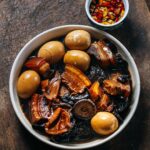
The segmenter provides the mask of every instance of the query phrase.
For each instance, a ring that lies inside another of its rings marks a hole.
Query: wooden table
[[[0,0],[0,150],[28,150],[41,149],[46,150],[55,148],[46,145],[34,138],[21,124],[15,114],[10,101],[8,84],[9,80],[9,76],[12,64],[17,54],[27,41],[44,30],[57,26],[67,24],[77,24],[92,25],[86,16],[84,6],[85,0]],[[107,31],[120,40],[128,49],[133,57],[138,67],[141,78],[141,94],[138,108],[132,120],[122,133],[109,142],[101,146],[94,148],[96,150],[146,150],[150,149],[150,0],[130,0],[130,12],[124,24],[119,28],[112,31]]]

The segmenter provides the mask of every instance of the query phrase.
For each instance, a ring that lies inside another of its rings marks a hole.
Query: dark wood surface
[[[54,148],[44,144],[36,139],[26,131],[17,118],[13,109],[10,101],[8,85],[10,72],[12,64],[17,54],[27,41],[44,30],[57,26],[67,24],[77,24],[92,25],[86,16],[84,6],[85,0],[0,0],[0,150],[28,150],[41,149],[46,150]],[[149,150],[150,148],[150,0],[130,0],[130,12],[124,24],[119,28],[112,31],[107,31],[120,40],[128,49],[133,57],[138,67],[141,78],[141,94],[138,108],[132,120],[122,133],[109,142],[93,149],[97,150]]]

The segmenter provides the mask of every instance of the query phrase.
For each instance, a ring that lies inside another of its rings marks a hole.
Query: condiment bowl
[[[125,10],[124,16],[117,22],[112,24],[106,24],[108,25],[100,23],[99,23],[93,19],[90,13],[90,5],[92,1],[93,0],[86,0],[85,5],[85,10],[87,15],[91,22],[92,22],[98,26],[102,28],[100,29],[112,29],[118,26],[124,21],[128,14],[129,10],[129,4],[128,0],[122,0],[124,4]]]
[[[111,35],[103,31],[101,31],[92,27],[81,25],[64,25],[66,26],[61,26],[50,29],[43,32],[36,36],[32,39],[21,49],[16,58],[13,64],[10,75],[9,86],[9,90],[10,94],[11,102],[18,118],[25,128],[35,137],[41,141],[51,146],[64,149],[83,149],[93,147],[98,145],[102,145],[104,143],[109,141],[119,134],[126,127],[133,116],[137,107],[139,99],[140,89],[140,80],[139,75],[136,64],[135,63],[132,57],[129,52],[123,45],[121,42]],[[91,141],[89,141],[82,143],[83,142],[73,144],[67,143],[63,144],[57,143],[52,142],[47,136],[41,134],[32,128],[32,126],[24,114],[20,104],[19,98],[17,94],[16,87],[16,83],[22,67],[25,61],[32,52],[37,48],[46,42],[57,38],[65,35],[69,32],[76,29],[82,29],[87,31],[90,33],[92,37],[98,39],[102,38],[106,38],[112,41],[118,48],[118,50],[126,61],[128,62],[132,80],[132,92],[131,103],[128,110],[127,115],[124,121],[120,126],[117,131],[112,134],[108,136],[96,138]]]

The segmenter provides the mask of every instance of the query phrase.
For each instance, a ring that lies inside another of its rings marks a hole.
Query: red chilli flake
[[[92,0],[90,7],[90,12],[93,19],[98,22],[104,24],[112,24],[119,21],[124,15],[125,10],[124,5],[122,0]]]

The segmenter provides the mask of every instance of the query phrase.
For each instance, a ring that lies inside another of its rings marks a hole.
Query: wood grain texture
[[[67,24],[77,24],[92,25],[86,16],[84,8],[85,0],[22,0],[0,0],[0,150],[35,150],[39,149],[48,150],[53,148],[44,144],[36,139],[26,131],[17,118],[15,114],[10,101],[8,84],[9,80],[9,76],[12,64],[17,54],[27,41],[39,33],[47,29],[57,26]],[[141,94],[138,108],[133,118],[129,124],[124,130],[124,131],[111,141],[101,146],[94,148],[96,150],[102,149],[103,150],[148,150],[150,147],[150,94],[150,46],[150,23],[149,0],[130,0],[130,12],[125,22],[119,28],[109,32],[122,42],[130,52],[134,59],[138,67],[141,78]]]

